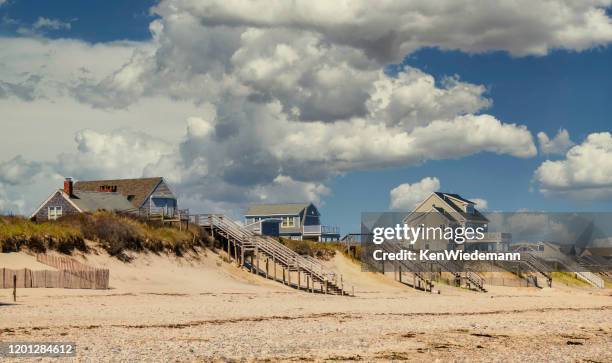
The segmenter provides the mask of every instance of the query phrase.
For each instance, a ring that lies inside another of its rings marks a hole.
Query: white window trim
[[[62,216],[63,214],[63,210],[62,206],[52,206],[48,207],[48,215],[47,213],[48,220],[56,220]],[[53,214],[52,212],[53,210]]]
[[[280,218],[282,218],[281,227],[284,228],[294,228],[296,225],[295,221],[295,217],[291,216],[284,216]]]

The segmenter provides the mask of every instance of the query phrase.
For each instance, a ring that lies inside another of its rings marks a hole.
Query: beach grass
[[[577,278],[574,273],[568,272],[552,272],[553,284],[557,283],[561,283],[567,286],[576,287],[585,287],[587,288],[592,286],[590,284],[584,281]]]
[[[38,223],[22,217],[10,216],[0,216],[0,249],[4,252],[12,252],[26,249],[36,252],[43,252],[49,249],[68,254],[72,253],[75,249],[86,252],[88,248],[86,239],[105,249],[111,255],[123,259],[128,259],[126,251],[149,251],[157,253],[165,251],[172,252],[180,256],[187,250],[199,246],[207,246],[210,242],[208,236],[204,235],[200,229],[193,226],[188,229],[180,229],[170,226],[151,223],[129,216],[123,216],[107,212],[94,212],[96,213],[66,216],[57,220]]]

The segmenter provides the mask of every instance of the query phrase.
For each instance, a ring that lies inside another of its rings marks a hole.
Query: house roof
[[[444,193],[438,192],[434,192],[437,196],[444,200],[447,204],[453,208],[454,212],[460,215],[463,219],[475,221],[488,222],[488,219],[483,215],[474,207],[474,214],[468,214],[459,206],[455,203],[449,197],[461,200],[467,203],[476,204],[473,202],[463,198],[456,194]]]
[[[284,215],[297,215],[305,209],[311,204],[309,203],[286,203],[284,204],[259,204],[250,206],[245,214],[247,216],[261,216]]]
[[[119,211],[132,209],[135,207],[126,198],[125,196],[119,193],[111,192],[102,192],[80,191],[73,191],[73,196],[70,197],[70,201],[74,203],[82,212],[94,212],[98,210]]]
[[[74,191],[85,191],[96,192],[100,190],[100,187],[116,187],[116,192],[122,195],[126,198],[133,196],[130,201],[133,207],[140,208],[158,185],[163,181],[163,177],[155,177],[151,178],[123,179],[102,180],[78,181],[74,184]]]
[[[476,204],[474,202],[466,199],[457,194],[453,193],[444,193],[436,192],[436,194],[440,195],[440,194],[460,200],[466,203]]]

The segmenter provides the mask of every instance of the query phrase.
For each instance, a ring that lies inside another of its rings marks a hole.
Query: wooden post
[[[269,276],[269,260],[270,259],[266,258],[265,271],[265,276],[267,280]]]
[[[256,268],[256,272],[258,276],[259,274],[259,259],[258,246],[256,246],[255,249]]]
[[[287,269],[287,274],[288,286],[292,287],[291,286],[291,270],[289,265]]]
[[[301,290],[301,279],[300,268],[298,264],[297,271],[297,289],[300,290]]]
[[[244,253],[244,246],[241,246],[241,255],[240,266],[243,267],[244,267],[244,262],[245,258]]]
[[[286,284],[285,272],[285,268],[283,268],[283,274],[282,281],[283,279],[283,284]]]
[[[239,267],[239,262],[237,248],[236,240],[233,240],[234,257],[234,260],[237,264]]]
[[[401,266],[399,266],[399,281],[401,284],[402,280],[402,273]]]
[[[13,275],[13,296],[15,302],[16,300],[16,285],[17,279],[16,272],[14,272]]]
[[[273,252],[273,273],[274,279],[276,282],[277,278],[277,269],[275,257],[274,253]]]
[[[325,294],[328,294],[328,281],[326,277],[325,280]]]
[[[382,270],[382,274],[385,274],[385,271],[384,260],[381,260]]]

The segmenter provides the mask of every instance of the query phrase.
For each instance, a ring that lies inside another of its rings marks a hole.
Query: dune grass
[[[66,216],[55,221],[37,223],[21,217],[5,216],[0,216],[0,249],[4,252],[18,251],[23,248],[38,252],[43,252],[49,249],[69,254],[76,250],[87,251],[88,247],[84,240],[90,240],[106,250],[110,254],[124,260],[129,260],[125,251],[148,251],[157,252],[170,251],[180,256],[187,250],[199,246],[206,246],[211,242],[195,225],[186,230],[180,230],[174,227],[153,224],[128,216],[121,216],[106,212],[97,212],[92,214],[83,214]]]
[[[356,245],[356,257],[347,253],[345,244],[337,242],[322,242],[307,240],[294,240],[280,237],[279,241],[294,251],[302,255],[307,255],[324,260],[328,260],[334,257],[337,252],[341,253],[352,260],[359,262],[361,254],[361,247]]]
[[[557,283],[561,283],[567,286],[578,287],[592,287],[589,283],[577,278],[574,273],[566,272],[552,272],[553,284]]]

